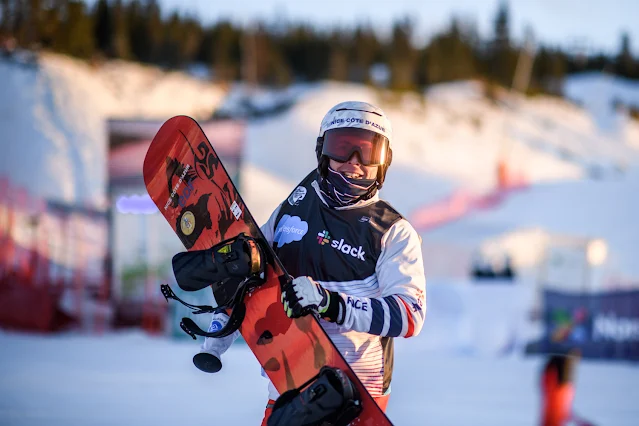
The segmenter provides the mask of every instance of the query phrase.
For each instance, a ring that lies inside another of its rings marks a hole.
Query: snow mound
[[[167,119],[174,115],[183,114],[199,118],[208,118],[225,94],[219,87],[179,73],[166,73],[156,68],[120,61],[115,61],[93,66],[86,62],[55,54],[42,53],[36,62],[29,64],[10,59],[0,60],[0,80],[6,83],[0,86],[0,123],[3,136],[3,155],[0,164],[0,175],[9,176],[13,185],[23,187],[33,194],[52,200],[95,208],[104,208],[106,204],[107,173],[106,168],[108,138],[106,124],[107,118]]]

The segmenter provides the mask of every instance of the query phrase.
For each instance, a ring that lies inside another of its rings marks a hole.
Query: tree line
[[[452,18],[448,26],[423,45],[416,45],[416,24],[409,18],[395,20],[389,37],[382,37],[367,23],[351,28],[321,29],[305,23],[257,22],[249,28],[225,19],[205,26],[196,16],[173,11],[165,14],[156,0],[99,0],[91,6],[80,0],[0,0],[0,40],[13,40],[17,46],[32,49],[42,48],[86,59],[114,58],[138,61],[171,69],[181,69],[193,63],[205,64],[211,71],[212,77],[218,81],[235,81],[242,80],[265,85],[284,85],[298,81],[313,81],[325,79],[380,84],[396,90],[419,89],[435,83],[464,79],[481,79],[504,86],[512,85],[522,47],[512,39],[508,3],[502,3],[495,12],[492,35],[481,39],[473,23]],[[621,35],[619,52],[613,55],[566,51],[558,47],[538,45],[530,77],[529,91],[557,92],[562,77],[568,73],[593,70],[604,71],[633,79],[639,79],[639,61],[632,56],[630,36],[626,33]]]

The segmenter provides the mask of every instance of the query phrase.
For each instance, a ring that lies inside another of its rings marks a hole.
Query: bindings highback
[[[268,420],[267,426],[346,426],[362,412],[362,406],[360,396],[355,386],[344,372],[332,367],[326,366],[321,368],[319,373],[297,389],[290,390],[282,394],[276,401],[271,415]]]
[[[237,236],[223,241],[208,249],[178,253],[173,257],[172,264],[174,273],[179,287],[185,291],[199,291],[211,285],[218,307],[204,305],[192,305],[178,298],[168,284],[161,285],[161,291],[167,300],[174,299],[193,310],[193,314],[212,313],[223,311],[229,312],[229,322],[219,330],[210,332],[200,329],[194,321],[187,317],[181,319],[180,327],[195,340],[197,335],[207,337],[224,337],[230,335],[239,328],[246,313],[244,298],[247,293],[265,282],[265,261],[263,251],[256,240],[242,233]]]

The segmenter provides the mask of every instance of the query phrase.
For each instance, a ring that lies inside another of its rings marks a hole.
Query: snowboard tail
[[[266,262],[263,283],[246,294],[244,298],[245,310],[240,332],[262,367],[280,394],[298,387],[317,375],[324,365],[342,370],[354,383],[361,396],[363,411],[351,424],[371,426],[392,424],[377,405],[327,335],[316,318],[311,315],[295,319],[287,318],[280,301],[281,285],[290,279],[281,263],[264,237],[212,146],[196,121],[187,116],[176,116],[164,123],[151,143],[145,159],[143,172],[147,191],[188,251],[208,249],[223,241],[244,233],[260,243]]]

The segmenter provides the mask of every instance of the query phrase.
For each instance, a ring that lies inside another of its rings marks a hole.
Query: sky
[[[409,16],[416,20],[418,36],[424,39],[447,26],[452,15],[474,20],[482,36],[489,36],[499,0],[395,0],[391,1],[369,0],[332,0],[312,1],[250,0],[222,2],[206,0],[160,0],[165,10],[176,9],[195,13],[203,22],[211,22],[227,17],[237,22],[248,23],[256,19],[265,19],[272,22],[276,19],[311,22],[322,26],[351,25],[361,22],[369,22],[386,34],[394,18]],[[576,51],[575,53],[596,52],[616,53],[619,49],[621,31],[630,33],[633,53],[639,54],[639,0],[510,0],[511,22],[511,36],[521,40],[527,26],[531,26],[537,39],[545,44],[556,45]]]

